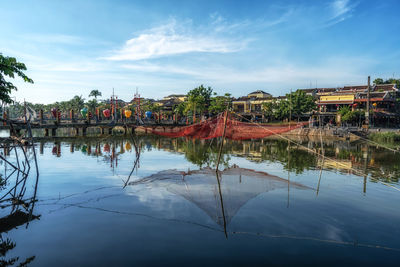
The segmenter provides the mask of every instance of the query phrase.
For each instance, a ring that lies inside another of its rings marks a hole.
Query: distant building
[[[187,100],[187,96],[183,94],[171,94],[171,95],[164,97],[163,100],[177,100],[181,102],[183,102]]]
[[[367,95],[368,89],[368,85],[363,85],[359,86],[346,86],[337,90],[327,94],[320,94],[317,102],[320,108],[320,112],[337,112],[342,106],[347,105],[351,106],[353,110],[358,109],[365,109],[368,100]],[[395,112],[395,108],[396,96],[399,91],[395,84],[383,84],[381,85],[375,85],[370,88],[370,104],[372,105],[372,109],[376,111],[380,110],[384,110],[387,112]]]
[[[271,98],[272,96],[272,95],[261,90],[256,90],[258,91],[255,91],[247,95],[247,97],[252,98],[256,98],[260,99],[265,98]]]
[[[251,93],[250,93],[246,96],[240,97],[232,101],[232,107],[235,112],[242,113],[262,113],[262,104],[266,102],[270,102],[274,100],[273,99],[272,95],[261,90],[258,90]]]
[[[162,100],[156,101],[155,103],[161,107],[162,111],[168,112],[169,111],[173,111],[176,106],[183,102],[184,101],[180,101],[179,98],[171,98],[167,99],[165,98]]]

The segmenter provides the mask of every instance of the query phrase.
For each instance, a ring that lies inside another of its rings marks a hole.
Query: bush
[[[400,142],[400,135],[399,133],[391,132],[385,132],[381,133],[371,133],[368,138],[376,142],[389,143]]]

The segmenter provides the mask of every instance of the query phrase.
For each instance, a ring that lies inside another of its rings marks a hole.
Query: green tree
[[[212,88],[211,87],[205,88],[202,84],[198,87],[193,89],[188,92],[188,98],[185,112],[191,111],[195,112],[199,111],[202,112],[208,109],[209,106],[211,101]]]
[[[95,89],[96,90],[92,90],[89,95],[89,97],[95,97],[96,101],[98,96],[102,96],[102,94],[99,90]]]
[[[379,84],[383,84],[384,82],[382,78],[377,78],[372,82],[377,85]]]
[[[156,105],[153,101],[147,100],[145,100],[141,106],[141,107],[143,111],[143,112],[150,111],[154,113],[156,113],[160,111],[161,110],[161,106],[157,104]]]
[[[391,78],[387,80],[386,79],[385,84],[396,84],[397,88],[399,88],[400,86],[400,79],[397,79]]]
[[[303,90],[298,90],[288,95],[287,96],[287,101],[288,99],[290,105],[289,107],[291,111],[291,114],[299,119],[302,114],[308,113],[312,111],[316,108],[315,98],[311,96],[306,94]]]
[[[264,113],[264,114],[269,121],[273,120],[275,113],[276,110],[278,105],[277,105],[276,101],[272,101],[270,102],[264,102],[262,105],[262,110]]]
[[[291,106],[290,107],[290,102],[287,100],[281,100],[276,106],[274,110],[274,117],[281,120],[289,118]]]
[[[399,88],[400,86],[400,79],[390,78],[384,81],[382,78],[377,78],[372,82],[377,85],[380,84],[396,84],[397,88]]]
[[[179,104],[175,106],[174,111],[174,113],[176,113],[180,115],[184,115],[185,113],[187,102],[183,102],[179,103]]]
[[[356,115],[348,106],[344,106],[340,108],[338,112],[341,116],[341,121],[346,122],[350,122],[355,119]]]
[[[231,106],[231,94],[227,93],[223,96],[216,96],[211,98],[210,102],[209,111],[215,114],[215,113],[219,113],[224,111]]]
[[[27,76],[22,72],[27,70],[27,69],[24,63],[18,62],[15,58],[11,57],[5,57],[0,52],[0,100],[6,103],[12,103],[12,100],[10,96],[12,90],[17,90],[17,87],[10,82],[6,82],[5,77],[7,76],[14,79],[16,75],[22,78],[25,82],[32,83],[34,81]]]
[[[84,98],[81,96],[76,95],[76,96],[73,97],[70,101],[72,109],[73,109],[77,112],[81,112],[79,111],[84,107],[85,101],[84,103]]]
[[[87,104],[89,111],[94,112],[95,110],[99,105],[99,104],[96,99],[91,99],[93,100],[89,100],[87,103]]]

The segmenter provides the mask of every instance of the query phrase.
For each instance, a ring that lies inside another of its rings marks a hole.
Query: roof
[[[399,90],[397,89],[395,84],[381,84],[377,85],[371,86],[371,91],[395,91]],[[342,90],[361,91],[365,91],[368,89],[368,85],[359,85],[357,86],[344,86]]]
[[[334,92],[338,90],[338,88],[317,88],[318,92],[318,93],[325,92]]]
[[[160,100],[156,102],[160,103],[165,106],[171,106],[176,105],[180,103],[181,103],[181,102],[175,99],[172,99],[168,100]]]
[[[314,93],[317,89],[318,88],[313,88],[311,89],[298,89],[300,90],[307,93]]]
[[[186,95],[184,94],[173,94],[166,96],[167,97],[186,97]]]
[[[307,89],[298,89],[307,93],[320,92],[333,92],[337,90],[337,88],[311,88]]]
[[[388,92],[370,92],[370,101],[372,102],[383,101],[387,101],[391,102],[396,100],[390,96]],[[364,92],[362,93],[357,94],[357,98],[354,100],[357,102],[367,102],[367,93]]]
[[[263,93],[261,94],[266,94],[270,95],[271,94],[264,92],[266,91],[259,90],[252,92],[247,95],[254,94],[258,94]]]
[[[238,98],[233,100],[232,102],[239,101],[246,101],[250,100],[250,98],[246,96],[242,96],[244,97],[240,97]]]
[[[375,86],[375,91],[383,90],[384,91],[397,91],[398,89],[397,87],[396,89],[396,84],[380,84]]]

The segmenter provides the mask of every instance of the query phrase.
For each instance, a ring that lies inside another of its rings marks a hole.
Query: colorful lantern
[[[104,111],[103,109],[103,115],[107,118],[111,117],[110,116],[110,110],[109,109],[105,109]]]
[[[150,111],[146,111],[145,114],[146,118],[150,119],[152,114],[152,112]]]
[[[125,147],[125,148],[127,151],[131,151],[131,146],[130,142],[126,142]]]
[[[375,107],[377,106],[377,103],[375,103],[371,104]]]
[[[355,103],[354,102],[353,107],[357,107],[358,105],[359,104]]]
[[[125,110],[124,113],[126,118],[130,118],[131,117],[132,111],[130,110]]]
[[[52,108],[51,111],[51,113],[55,119],[57,116],[57,109],[56,108]]]
[[[85,107],[83,108],[82,108],[80,112],[81,112],[81,115],[85,118],[86,118],[88,111],[89,110]]]

